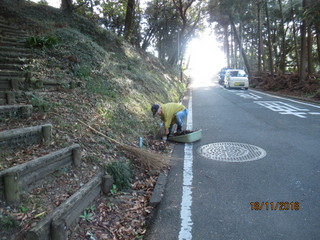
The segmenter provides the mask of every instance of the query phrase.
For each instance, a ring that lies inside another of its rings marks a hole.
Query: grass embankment
[[[6,7],[0,5],[0,13],[11,22],[26,30],[33,44],[41,43],[49,46],[52,39],[59,39],[51,47],[33,48],[32,69],[24,70],[33,72],[29,83],[38,89],[26,89],[30,97],[27,103],[34,105],[34,111],[30,119],[18,120],[9,120],[0,125],[0,131],[10,129],[47,123],[53,123],[52,140],[48,146],[33,146],[20,150],[0,152],[0,170],[22,163],[60,148],[76,143],[81,144],[83,164],[79,170],[65,170],[57,171],[55,180],[48,180],[43,189],[38,188],[25,196],[18,208],[7,210],[1,205],[1,214],[6,218],[19,221],[20,228],[12,231],[28,230],[71,195],[106,165],[116,160],[126,161],[128,156],[123,154],[114,144],[77,121],[81,120],[105,135],[125,144],[138,146],[139,137],[145,138],[144,148],[163,151],[167,149],[164,143],[153,144],[153,138],[159,127],[150,110],[152,103],[179,102],[186,88],[186,81],[181,82],[177,71],[161,64],[156,58],[131,46],[122,39],[84,18],[76,15],[69,16],[54,8],[31,3],[19,8],[10,4]],[[137,208],[119,207],[114,211],[117,205],[110,199],[101,201],[114,208],[99,209],[95,214],[95,219],[83,220],[79,232],[73,232],[77,236],[98,225],[96,221],[103,220],[110,230],[110,236],[123,235],[140,237],[145,231],[145,215],[149,212],[148,202],[156,177],[138,167],[139,175],[132,176],[132,192],[136,188],[139,194],[131,193],[130,204],[142,203]],[[130,227],[133,220],[140,223],[126,233],[119,233],[119,218]],[[43,82],[60,82],[59,89],[49,89],[41,87]],[[108,212],[107,217],[99,217],[109,210],[113,210],[114,219]],[[78,87],[72,89],[68,88],[71,81]],[[135,200],[144,196],[144,202]],[[4,234],[11,235],[9,227]],[[103,206],[98,200],[97,206]],[[97,236],[102,233],[96,230]],[[117,193],[113,189],[113,195]],[[21,211],[21,207],[27,210]]]
[[[33,61],[33,76],[30,81],[34,83],[45,81],[58,81],[62,83],[61,91],[56,92],[33,90],[32,104],[45,114],[44,120],[53,122],[55,131],[62,132],[67,141],[79,141],[80,136],[74,136],[84,127],[77,124],[76,119],[84,120],[109,136],[124,142],[131,143],[138,140],[138,136],[145,136],[156,131],[157,125],[151,115],[150,107],[152,103],[161,102],[179,102],[185,90],[186,83],[180,81],[178,72],[163,65],[152,55],[140,51],[128,44],[121,38],[86,19],[75,14],[71,16],[63,14],[60,10],[46,6],[29,3],[26,6],[6,12],[6,17],[13,20],[24,27],[32,37],[49,38],[56,38],[60,40],[50,48],[37,48],[33,50],[36,57]],[[65,82],[66,87],[71,80],[81,86],[71,91],[63,88]]]

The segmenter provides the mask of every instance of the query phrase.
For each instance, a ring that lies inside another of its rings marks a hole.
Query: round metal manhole
[[[213,160],[231,162],[239,162],[252,161],[261,159],[266,156],[266,151],[259,147],[253,145],[241,143],[229,142],[221,142],[219,143],[212,143],[202,146],[198,149],[198,153],[203,157]]]

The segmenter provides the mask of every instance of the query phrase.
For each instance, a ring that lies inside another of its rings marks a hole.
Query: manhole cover
[[[252,161],[260,159],[266,156],[266,151],[263,149],[253,145],[240,143],[228,142],[222,142],[218,143],[212,143],[202,146],[198,149],[198,153],[202,156],[209,159],[213,160],[231,162],[239,162]]]

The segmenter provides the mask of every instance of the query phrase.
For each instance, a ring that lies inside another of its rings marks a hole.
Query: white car
[[[229,88],[243,88],[247,90],[249,86],[249,83],[248,76],[244,70],[238,69],[230,69],[226,71],[224,79],[224,87]]]

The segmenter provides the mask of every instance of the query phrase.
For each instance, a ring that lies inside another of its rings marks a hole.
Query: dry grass
[[[148,169],[156,170],[160,170],[165,168],[168,167],[169,163],[169,156],[157,153],[155,153],[145,150],[135,147],[125,144],[118,144],[119,147],[130,154],[137,159],[142,166]]]
[[[78,119],[78,123],[79,122],[84,125],[90,129],[94,132],[105,138],[109,141],[115,144],[121,149],[129,153],[133,157],[138,160],[141,165],[146,168],[154,170],[160,170],[165,168],[168,167],[170,160],[169,161],[170,156],[162,154],[156,153],[151,152],[146,150],[131,146],[127,144],[121,143],[114,139],[106,135]]]

